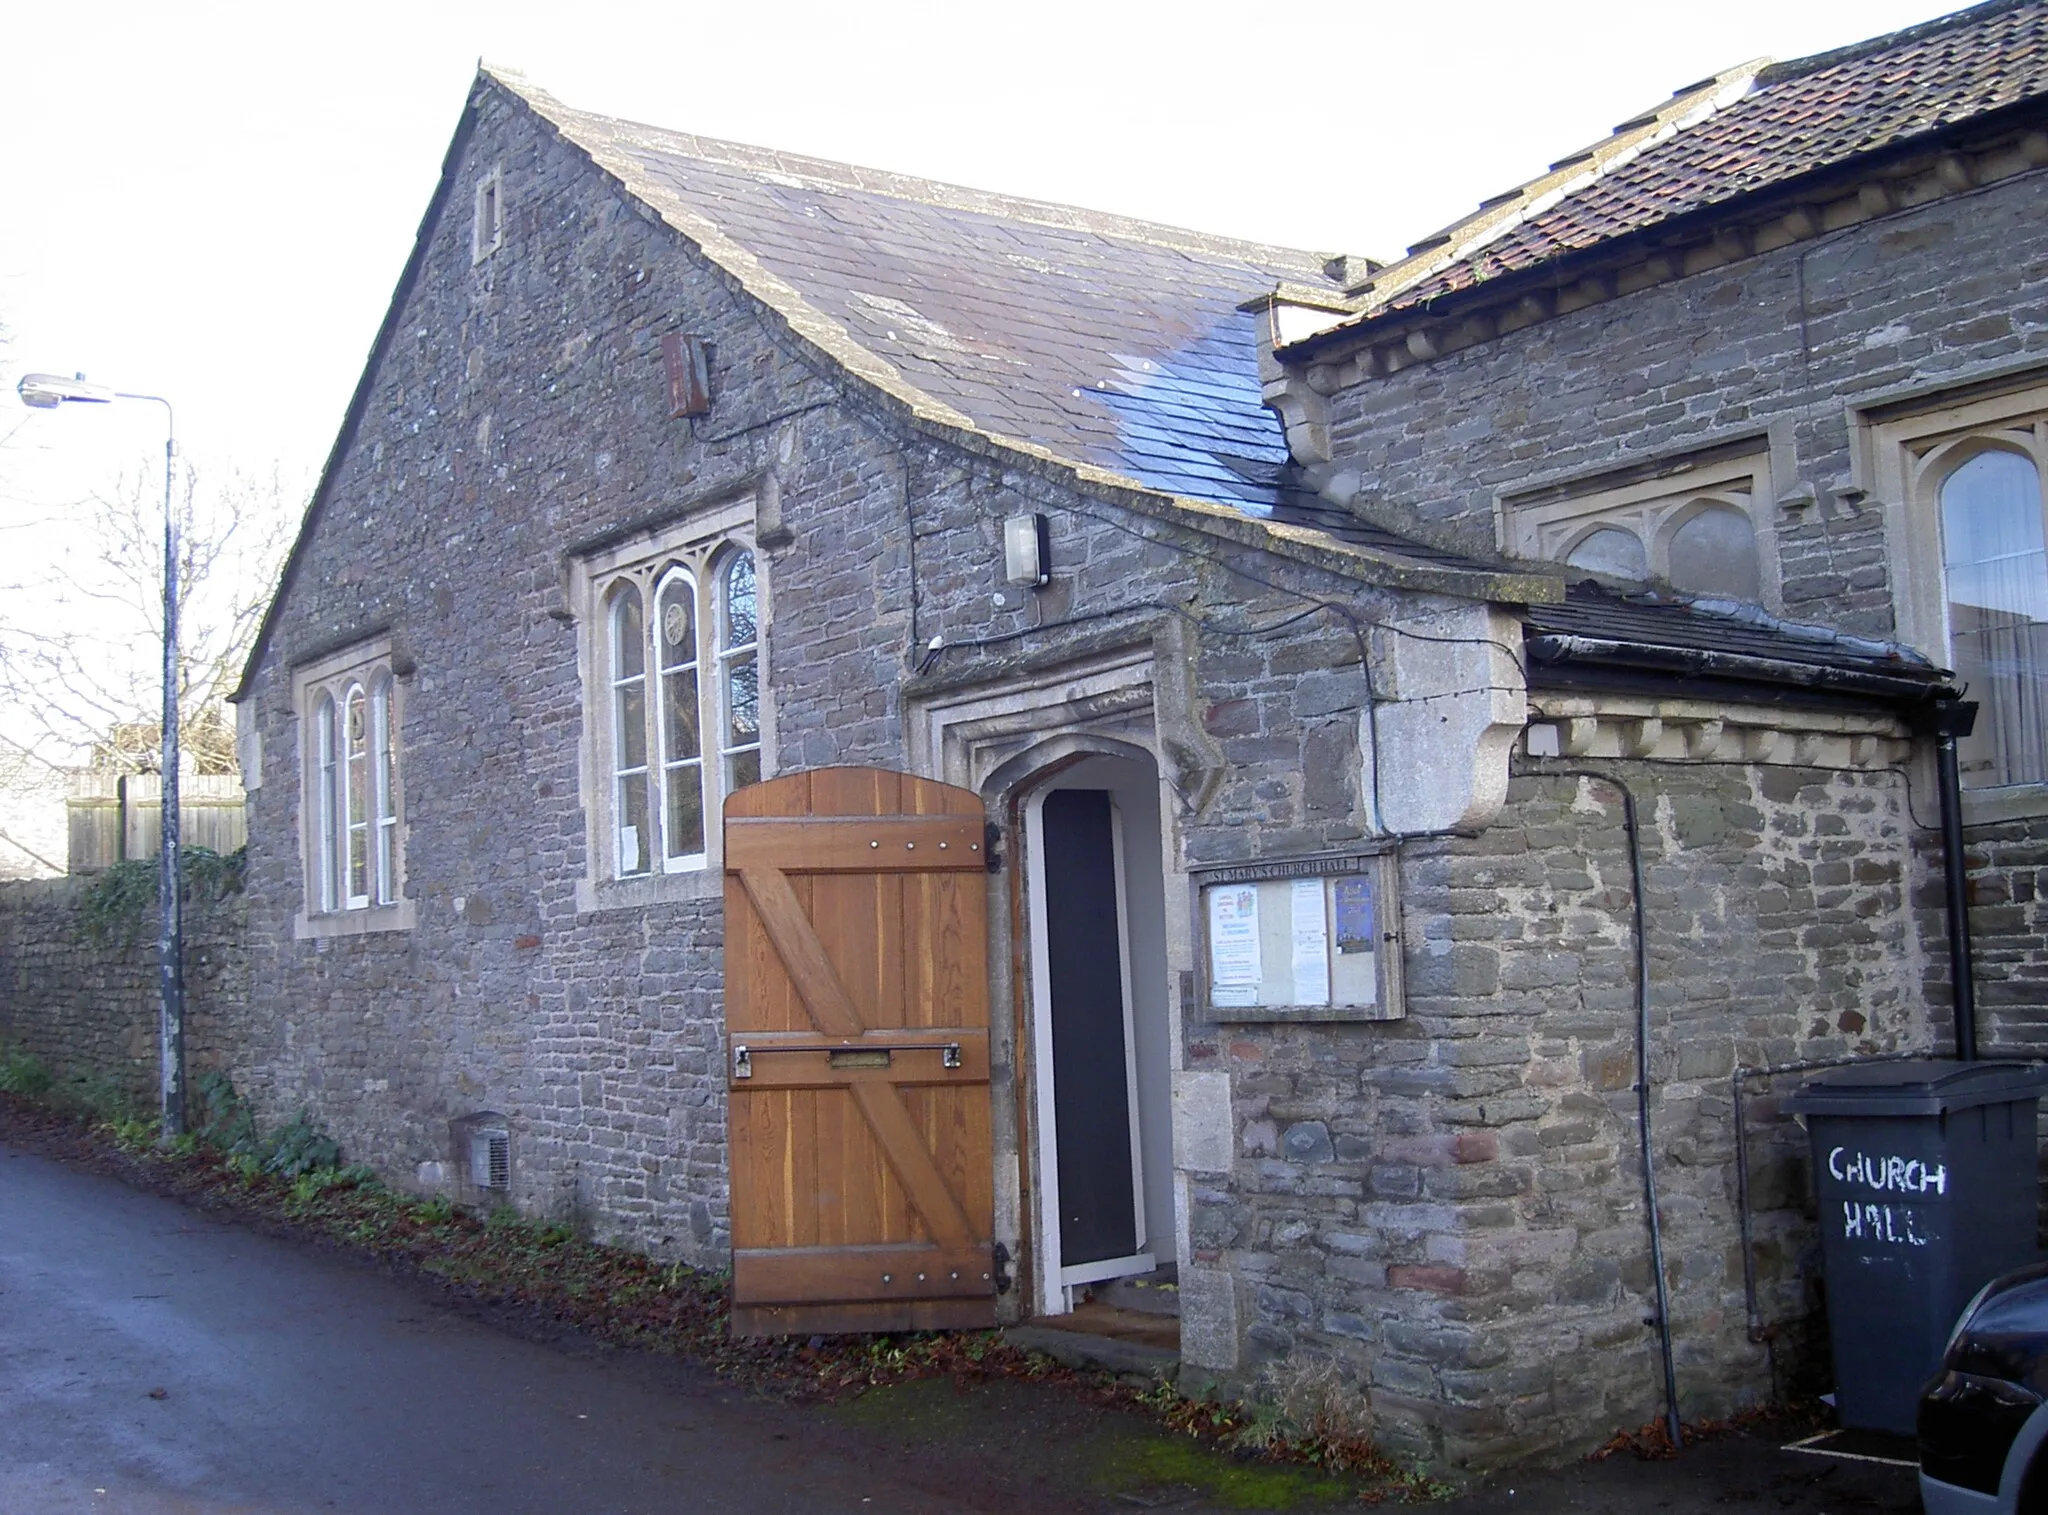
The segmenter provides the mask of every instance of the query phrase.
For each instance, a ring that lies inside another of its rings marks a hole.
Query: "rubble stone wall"
[[[154,911],[104,940],[92,935],[84,902],[90,883],[76,877],[0,883],[0,1046],[35,1057],[61,1086],[90,1083],[96,1092],[111,1089],[143,1110],[154,1109],[159,1097],[160,996]],[[245,1014],[249,992],[245,896],[232,893],[220,899],[194,898],[184,915],[187,1059],[190,1072],[221,1064],[224,1043]]]
[[[1619,795],[1609,784],[1524,765],[1500,821],[1478,837],[1412,845],[1403,856],[1409,1017],[1372,1026],[1227,1027],[1193,1045],[1195,1062],[1231,1070],[1239,1148],[1231,1175],[1196,1192],[1195,1247],[1236,1273],[1247,1301],[1252,1362],[1308,1350],[1349,1362],[1367,1385],[1379,1436],[1407,1454],[1465,1464],[1574,1454],[1597,1429],[1650,1421],[1662,1403],[1638,1128],[1635,969],[1630,868]],[[1750,1341],[1739,1240],[1731,1080],[1737,1070],[1925,1044],[1903,773],[1846,774],[1778,766],[1683,766],[1636,762],[1599,765],[1633,788],[1639,809],[1649,956],[1651,1118],[1682,1411],[1690,1419],[1765,1400],[1799,1373],[1817,1263],[1801,1130],[1775,1104],[1796,1080],[1752,1080],[1747,1113],[1760,1312],[1774,1345]]]

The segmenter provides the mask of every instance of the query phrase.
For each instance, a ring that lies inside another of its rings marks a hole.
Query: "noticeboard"
[[[1213,1022],[1292,1020],[1384,1020],[1402,1017],[1396,866],[1391,853],[1340,858],[1322,858],[1209,871],[1197,877],[1204,956],[1203,1019]]]

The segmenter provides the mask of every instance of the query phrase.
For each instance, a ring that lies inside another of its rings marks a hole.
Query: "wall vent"
[[[469,1170],[472,1183],[482,1189],[502,1192],[509,1188],[510,1145],[508,1131],[502,1128],[483,1127],[471,1132]]]

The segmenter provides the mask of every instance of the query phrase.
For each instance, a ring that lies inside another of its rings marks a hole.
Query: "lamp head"
[[[53,409],[67,402],[109,403],[117,397],[112,387],[87,381],[82,374],[71,378],[48,374],[27,374],[18,382],[17,392],[23,404],[32,408]]]

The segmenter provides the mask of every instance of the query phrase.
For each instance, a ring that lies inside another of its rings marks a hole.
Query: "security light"
[[[1037,513],[1010,516],[1004,520],[1004,553],[1007,582],[1036,588],[1049,583],[1049,533],[1047,516]]]

